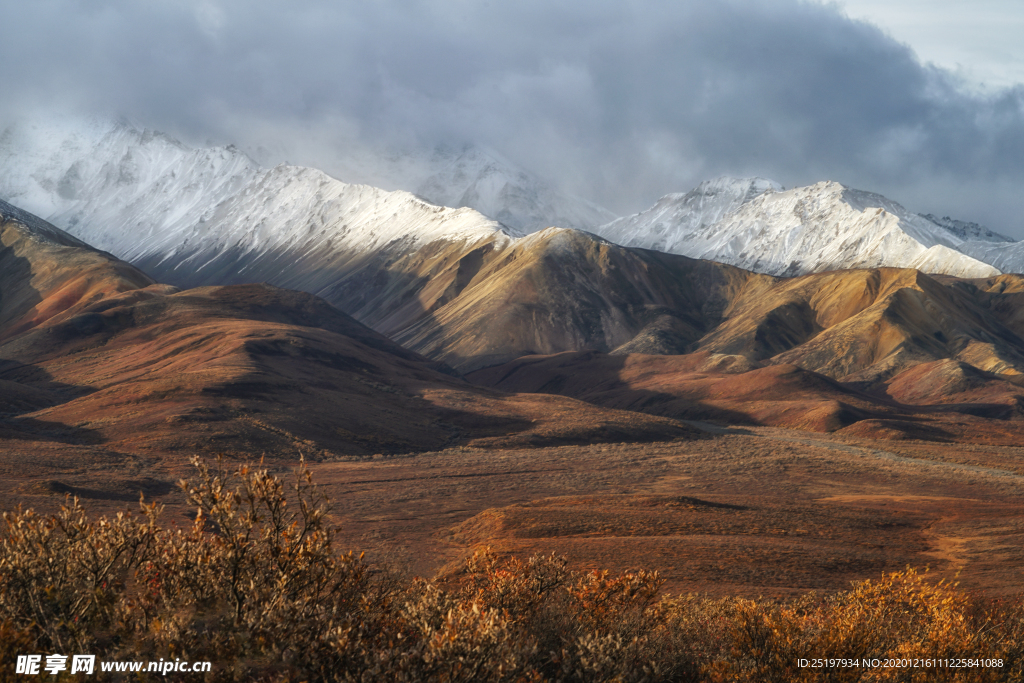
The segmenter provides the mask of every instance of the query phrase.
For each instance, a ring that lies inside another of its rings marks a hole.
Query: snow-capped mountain
[[[759,178],[741,179],[723,177],[703,182],[696,188],[687,193],[675,193],[664,196],[651,208],[633,216],[623,217],[603,225],[593,231],[608,239],[624,246],[634,246],[672,253],[687,254],[687,243],[691,235],[716,223],[743,204],[766,192],[783,190],[782,186],[770,180]]]
[[[330,174],[346,182],[370,185],[390,190],[408,190],[437,205],[472,208],[519,231],[528,233],[554,226],[587,230],[615,219],[617,215],[592,202],[560,190],[557,185],[530,172],[493,149],[471,145],[456,146],[442,145],[432,148],[411,149],[407,148],[395,149],[353,145],[329,160]],[[269,154],[257,154],[258,158],[270,158]]]
[[[413,192],[431,203],[456,208],[465,207],[472,208],[521,232],[531,232],[554,226],[587,230],[615,219],[617,215],[590,201],[561,190],[558,185],[531,172],[493,149],[474,145],[422,147],[394,146],[355,142],[347,145],[333,143],[328,146],[334,150],[327,158],[322,151],[310,152],[310,157],[320,160],[312,165],[345,182],[370,185],[388,190],[405,190]],[[251,154],[265,166],[275,165],[275,159],[290,158],[282,148],[274,152],[258,146]]]
[[[479,241],[510,242],[513,232],[469,208],[454,209],[432,205],[405,191],[388,192],[371,186],[344,184],[315,169],[282,165],[259,173],[251,184],[204,213],[196,223],[165,231],[161,240],[148,242],[144,250],[131,255],[133,262],[167,282],[190,285],[266,281],[282,286],[318,293],[366,260],[399,259],[437,240],[470,248]]]
[[[408,248],[442,236],[456,240],[513,233],[471,209],[451,209],[432,205],[408,192],[389,192],[372,187],[342,183],[315,169],[284,165],[265,170],[233,146],[193,149],[157,132],[142,131],[124,122],[87,121],[68,126],[43,122],[9,127],[0,137],[0,195],[92,244],[126,260],[146,264],[157,276],[172,280],[205,280],[202,270],[216,267],[229,274],[224,259],[245,257],[250,276],[258,256],[299,249],[303,254],[356,249],[370,254],[390,246]]]
[[[25,211],[0,199],[0,223],[14,223],[21,227],[23,232],[28,238],[63,246],[70,246],[82,248],[89,247],[85,243],[32,214]]]
[[[17,123],[0,133],[0,195],[124,259],[136,260],[179,245],[185,238],[194,247],[198,231],[209,232],[215,208],[232,197],[262,195],[277,185],[296,188],[283,177],[295,172],[320,188],[327,179],[298,171],[268,170],[234,147],[191,148],[163,134],[138,129],[127,122],[71,119]],[[554,225],[583,229],[614,219],[614,214],[585,200],[562,193],[492,151],[469,147],[458,150],[440,149],[417,155],[401,155],[376,161],[354,158],[348,166],[353,177],[394,178],[387,185],[410,190],[438,206],[471,207],[517,232],[529,232]],[[276,247],[272,240],[263,242],[268,249]]]
[[[705,183],[686,195],[668,195],[651,209],[631,217],[620,219],[595,230],[600,235],[627,245],[664,250],[696,258],[714,260],[765,273],[788,276],[846,268],[901,267],[963,277],[988,277],[1000,273],[996,268],[957,250],[966,241],[946,226],[910,212],[882,195],[855,190],[831,181],[785,191],[769,180],[723,178]]]
[[[968,241],[978,241],[992,243],[1006,243],[1016,241],[975,222],[967,222],[954,219],[947,216],[941,218],[931,214],[919,214],[924,218],[947,230],[963,240]]]
[[[435,206],[410,193],[344,183],[314,169],[283,165],[265,170],[233,147],[193,150],[167,137],[120,124],[112,126],[82,126],[67,131],[41,125],[8,129],[0,139],[0,197],[7,196],[79,238],[136,265],[160,281],[180,286],[265,282],[322,295],[344,311],[394,332],[384,319],[395,311],[396,326],[423,315],[446,291],[424,292],[416,268],[436,273],[455,263],[451,279],[466,278],[459,261],[479,248],[489,253],[506,247],[518,233],[470,209]]]
[[[341,275],[358,272],[360,263],[402,258],[434,240],[445,240],[471,250],[479,242],[507,243],[516,233],[472,209],[443,209],[409,193],[344,183],[313,169],[284,165],[266,170],[233,146],[193,149],[157,132],[141,131],[127,123],[94,122],[21,124],[0,133],[0,195],[88,242],[148,270],[159,279],[185,285],[262,280],[317,293]],[[998,270],[958,251],[967,236],[990,234],[950,220],[942,224],[909,212],[891,200],[829,182],[787,190],[767,179],[721,179],[704,183],[691,193],[666,196],[653,208],[635,216],[609,222],[595,231],[614,242],[720,261],[761,272],[784,275],[857,267],[896,266],[967,277],[988,277]],[[473,148],[450,153],[417,191],[441,204],[476,204],[508,225],[522,217],[525,229],[540,227],[541,215],[564,215],[565,224],[584,223],[608,216],[597,206],[570,202],[500,159]]]
[[[157,244],[166,244],[170,236],[195,225],[218,204],[253,183],[261,172],[256,162],[232,147],[192,149],[160,133],[140,130],[125,122],[80,121],[69,122],[34,122],[10,126],[0,136],[0,196],[41,217],[97,247],[130,261]]]
[[[612,221],[617,216],[606,209],[583,199],[559,192],[543,181],[505,159],[495,152],[474,147],[470,147],[457,151],[438,149],[431,157],[427,166],[437,170],[417,185],[415,192],[434,204],[455,207],[470,207],[506,225],[526,233],[554,226],[578,229],[588,229]]]
[[[960,251],[974,258],[991,264],[1005,273],[1013,273],[1024,274],[1024,242],[998,243],[987,241],[968,241],[958,247]]]

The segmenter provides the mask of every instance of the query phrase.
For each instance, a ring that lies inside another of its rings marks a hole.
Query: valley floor
[[[640,567],[661,571],[668,592],[705,592],[716,595],[785,596],[811,589],[832,590],[909,566],[930,568],[934,577],[960,580],[962,587],[996,595],[1017,590],[1024,553],[1024,447],[861,440],[781,428],[729,427],[692,423],[709,434],[707,439],[636,444],[608,444],[522,449],[452,449],[436,452],[312,463],[315,479],[331,498],[342,547],[367,552],[368,559],[427,576],[454,566],[476,547],[488,545],[501,554],[558,553],[569,557],[574,567],[617,570]],[[54,509],[68,492],[81,496],[90,510],[109,512],[133,505],[128,490],[141,491],[167,504],[166,518],[184,523],[190,513],[173,484],[191,471],[184,458],[117,453],[99,447],[7,440],[0,447],[0,506]]]

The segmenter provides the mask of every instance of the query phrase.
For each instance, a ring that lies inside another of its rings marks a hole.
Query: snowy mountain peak
[[[549,184],[519,168],[496,152],[476,147],[465,147],[457,151],[440,149],[435,152],[432,164],[438,170],[418,185],[416,193],[433,203],[453,207],[471,207],[492,218],[519,231],[526,233],[553,226],[582,229],[588,229],[614,219],[615,215],[603,208],[581,198],[558,192]]]
[[[974,241],[998,243],[1006,243],[1016,241],[977,223],[957,220],[946,216],[940,218],[932,214],[921,214],[922,217],[952,233],[964,241]]]
[[[472,240],[518,234],[469,209],[447,209],[429,204],[407,191],[389,192],[368,186],[345,184],[315,169],[284,165],[265,170],[233,146],[193,149],[164,134],[137,128],[125,121],[101,122],[91,120],[68,123],[36,122],[9,127],[0,137],[0,195],[66,229],[89,243],[129,260],[144,259],[158,253],[196,252],[202,246],[246,251],[278,248],[323,232],[318,240],[351,246],[360,240],[368,251],[392,242],[421,243],[435,239]]]
[[[733,197],[742,196],[744,202],[766,192],[784,191],[784,187],[775,181],[759,177],[745,178],[738,178],[727,176],[723,176],[712,180],[703,181],[691,192],[698,192],[707,197],[725,195]]]
[[[370,253],[400,243],[409,248],[423,245],[435,240],[464,241],[498,238],[508,240],[515,236],[512,231],[468,208],[452,209],[433,205],[406,191],[391,192],[370,186],[343,183],[316,169],[281,165],[259,175],[245,190],[222,202],[202,226],[194,225],[180,241],[190,244],[211,240],[207,233],[215,233],[221,245],[247,251],[272,249],[302,243],[309,247],[358,248]],[[221,226],[215,231],[210,230],[210,222]]]
[[[269,170],[259,167],[251,158],[231,147],[193,149],[169,137],[120,123],[71,129],[38,125],[8,129],[0,139],[4,154],[0,169],[0,196],[12,198],[88,243],[134,263],[166,281],[186,285],[269,280],[314,292],[363,262],[387,263],[432,244],[435,251],[505,248],[519,234],[469,208],[447,208],[430,204],[412,193],[341,182],[316,169],[282,164]]]
[[[0,138],[0,196],[66,229],[94,246],[128,258],[125,236],[140,244],[159,237],[169,227],[195,223],[212,207],[254,180],[260,169],[249,157],[234,149],[223,147],[192,149],[166,135],[136,128],[125,122],[86,121],[21,123],[7,128]]]
[[[621,218],[596,228],[593,232],[624,246],[635,246],[674,253],[684,253],[687,236],[716,223],[729,213],[762,194],[781,191],[783,186],[773,181],[761,178],[743,178],[721,177],[716,179],[703,182],[690,192],[669,194],[663,197],[651,208],[633,216]]]
[[[913,268],[966,277],[986,277],[999,273],[995,268],[957,251],[963,240],[950,231],[880,195],[851,188],[834,181],[824,181],[808,186],[785,190],[771,182],[758,179],[719,179],[705,183],[685,195],[667,195],[649,210],[602,226],[596,232],[620,244],[661,250],[693,257],[728,263],[759,272],[787,276],[838,269],[888,266]]]

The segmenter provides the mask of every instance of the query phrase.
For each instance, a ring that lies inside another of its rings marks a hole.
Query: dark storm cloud
[[[1,45],[6,113],[56,106],[112,110],[201,139],[238,140],[253,146],[261,136],[300,150],[303,135],[337,146],[353,140],[424,145],[470,141],[491,146],[581,194],[623,212],[641,209],[665,192],[685,190],[703,178],[725,173],[766,175],[789,185],[829,178],[889,195],[914,209],[958,214],[1024,236],[1018,187],[1024,179],[1024,88],[984,96],[970,93],[950,75],[919,63],[912,52],[870,25],[849,20],[833,7],[793,1],[647,2],[488,2],[463,0],[287,3],[268,0],[176,0],[128,1],[37,0],[0,9],[6,32]],[[315,160],[326,167],[340,150],[323,148]]]

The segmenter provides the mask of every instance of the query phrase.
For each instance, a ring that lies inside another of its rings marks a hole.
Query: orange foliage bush
[[[945,582],[933,583],[910,568],[829,596],[809,595],[789,603],[660,595],[661,579],[652,572],[575,572],[557,556],[500,559],[485,551],[471,557],[460,573],[443,581],[403,581],[385,572],[372,572],[362,558],[338,552],[326,521],[329,505],[303,465],[290,486],[264,470],[242,465],[230,473],[195,460],[197,475],[181,486],[198,513],[190,529],[168,529],[159,524],[160,507],[142,504],[139,514],[91,520],[75,499],[49,518],[21,510],[5,514],[0,553],[0,677],[15,680],[14,658],[23,653],[90,653],[102,660],[182,660],[214,662],[210,674],[187,674],[187,680],[236,681],[566,681],[752,681],[1000,681],[1022,679],[1024,615],[1020,602],[984,602]],[[947,660],[1001,661],[1000,667],[949,668]],[[812,666],[833,659],[845,665]],[[916,660],[928,666],[899,666]]]

